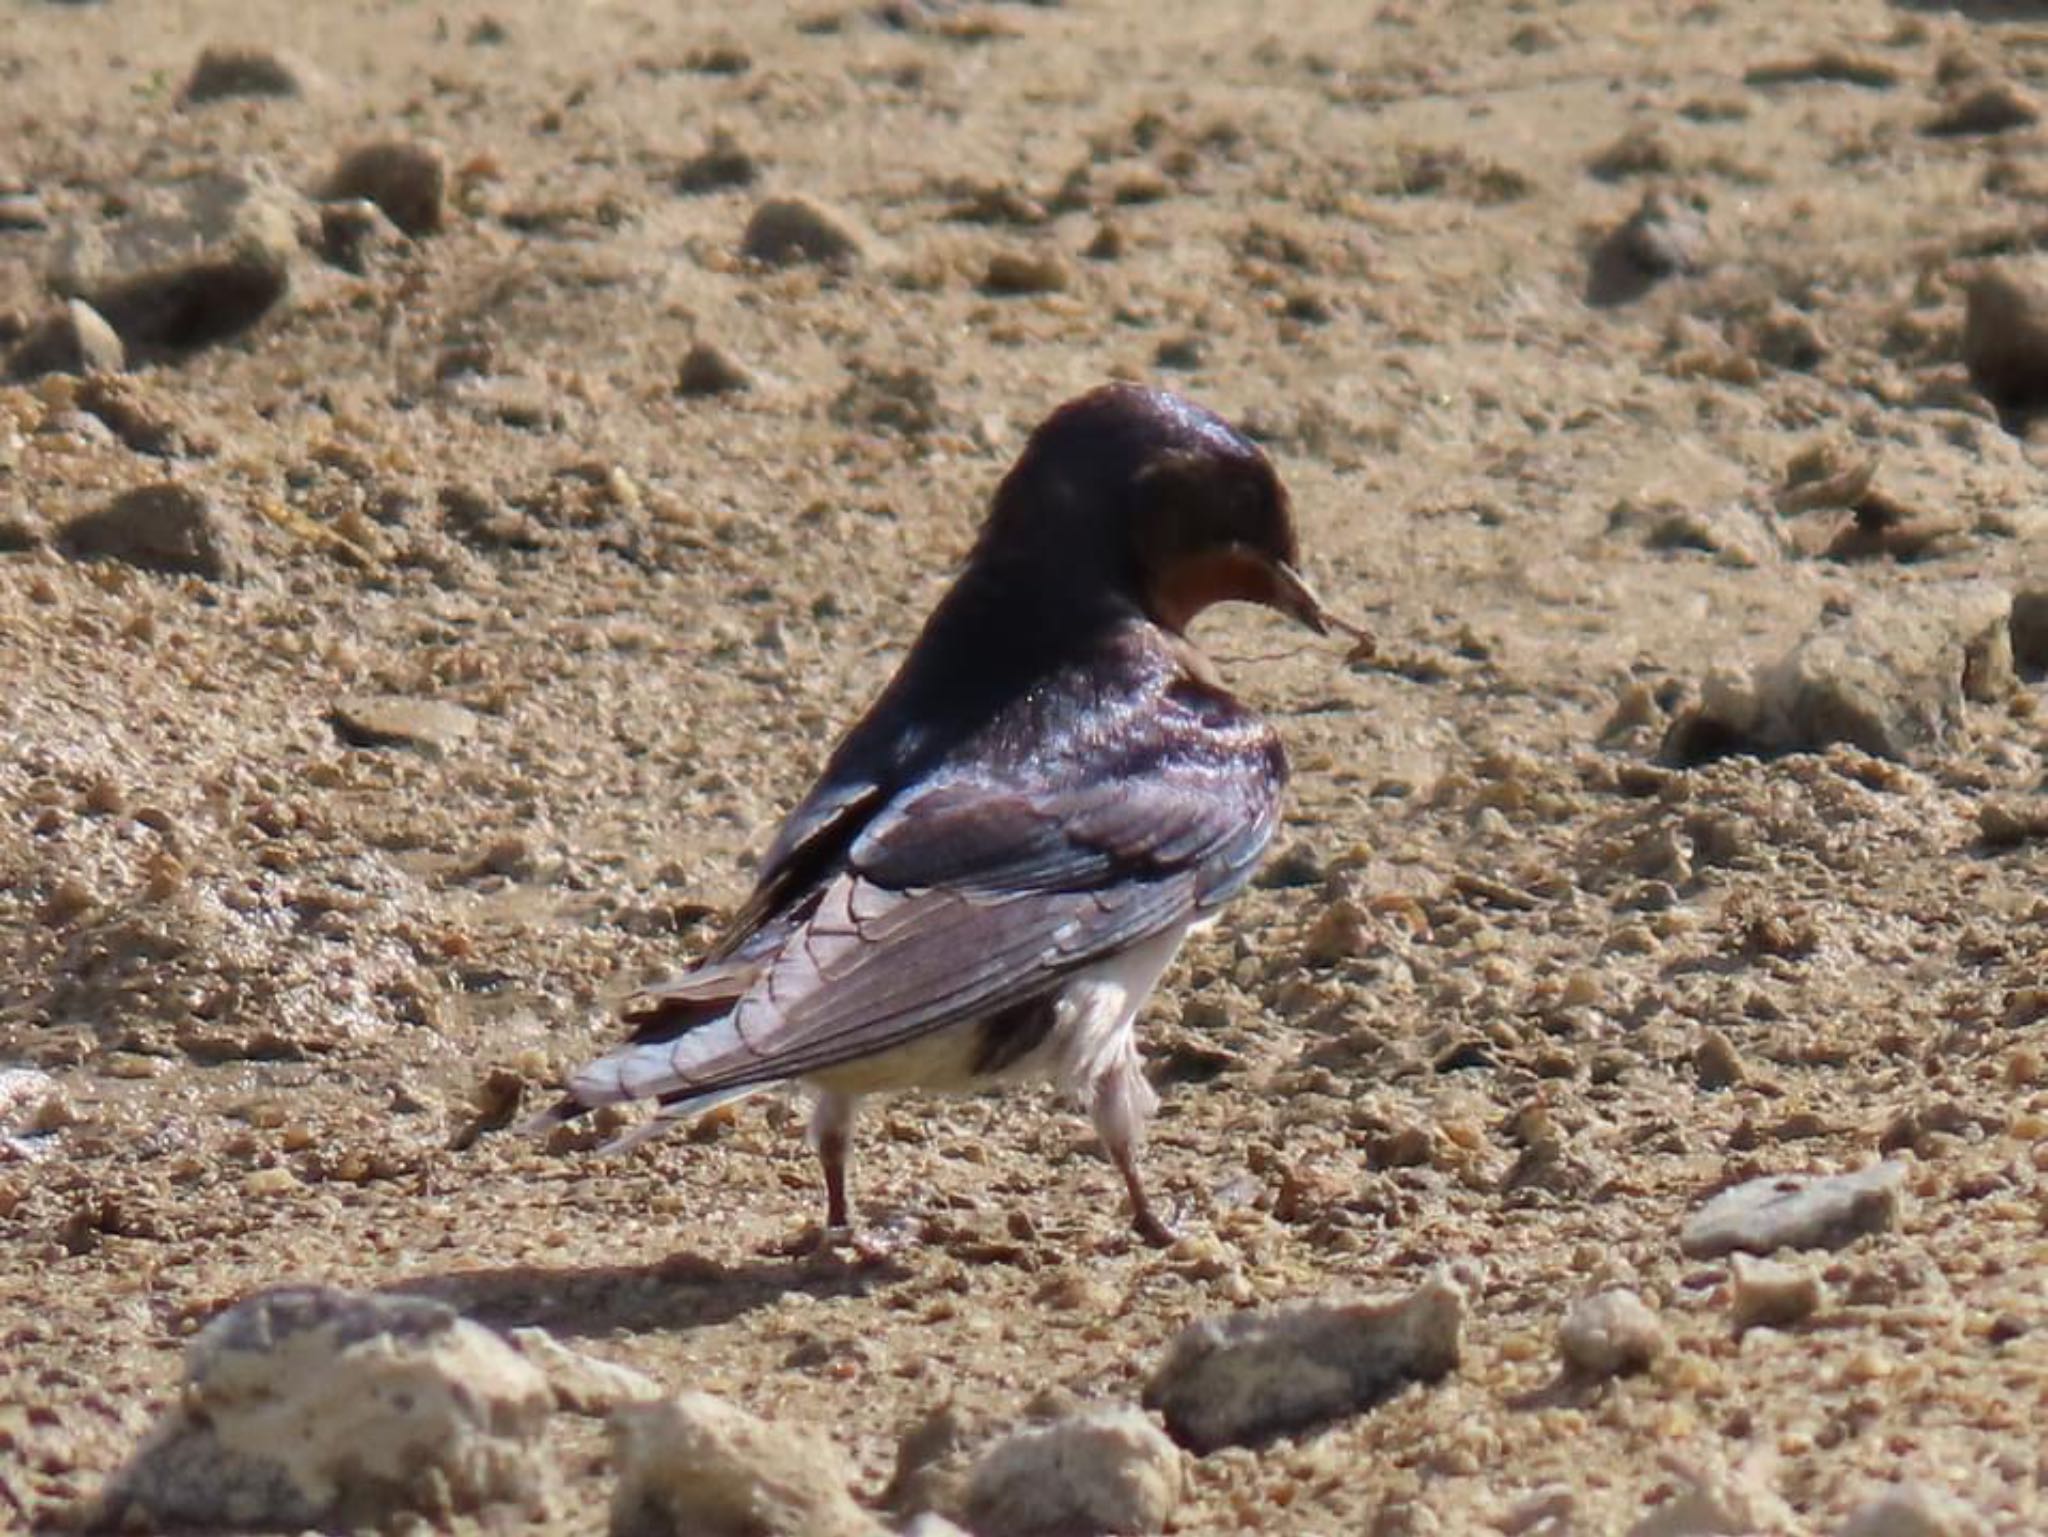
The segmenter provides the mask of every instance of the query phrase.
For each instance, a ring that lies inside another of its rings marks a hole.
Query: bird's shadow
[[[878,1262],[828,1253],[733,1263],[700,1253],[681,1252],[647,1264],[556,1268],[528,1265],[425,1273],[393,1281],[378,1289],[387,1294],[427,1297],[447,1304],[463,1315],[499,1329],[536,1326],[562,1337],[687,1330],[723,1324],[796,1292],[815,1298],[866,1296],[906,1278],[910,1273],[890,1258]]]

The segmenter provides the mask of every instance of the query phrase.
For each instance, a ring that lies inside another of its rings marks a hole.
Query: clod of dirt
[[[39,513],[23,498],[12,497],[0,502],[0,553],[19,553],[40,548],[48,542],[49,529]]]
[[[58,534],[59,549],[76,559],[109,559],[161,573],[195,575],[215,582],[236,580],[246,565],[243,539],[233,520],[193,487],[175,482],[160,482],[123,491],[104,507],[71,520]]]
[[[77,388],[74,402],[80,410],[100,419],[130,451],[168,458],[186,456],[204,457],[217,451],[219,442],[203,429],[195,429],[165,400],[153,383],[134,378],[99,374],[87,377]]]
[[[1836,83],[1856,85],[1868,89],[1889,89],[1901,80],[1901,70],[1881,58],[1829,48],[1808,56],[1755,66],[1744,73],[1744,83],[1755,88],[1805,83]]]
[[[1628,1537],[1715,1537],[1720,1534],[1803,1531],[1797,1516],[1767,1483],[1768,1460],[1760,1457],[1732,1469],[1697,1464],[1674,1457],[1665,1459],[1664,1466],[1681,1487],[1673,1497],[1652,1509],[1628,1529]]]
[[[319,210],[319,234],[316,248],[323,262],[359,276],[366,275],[379,257],[400,250],[406,243],[404,234],[377,204],[364,197],[321,203]]]
[[[451,703],[394,696],[370,696],[338,699],[329,716],[338,737],[348,745],[361,748],[409,748],[437,758],[460,744],[476,731],[477,717],[468,709]]]
[[[1757,1327],[1784,1328],[1802,1321],[1820,1309],[1825,1296],[1820,1278],[1809,1269],[1737,1253],[1732,1260],[1731,1318],[1738,1331]]]
[[[2022,675],[2036,677],[2048,671],[2048,588],[2024,588],[2014,595],[2008,622],[2011,647],[2015,666]]]
[[[428,1299],[362,1295],[325,1287],[279,1289],[250,1298],[207,1325],[188,1350],[183,1392],[129,1463],[113,1476],[99,1506],[103,1525],[347,1528],[386,1522],[409,1512],[438,1519],[508,1503],[539,1517],[546,1509],[555,1474],[540,1437],[552,1403],[546,1379],[497,1335]]]
[[[759,178],[760,166],[757,157],[749,151],[726,129],[714,129],[704,149],[684,162],[676,172],[673,184],[678,192],[697,195],[750,186]]]
[[[226,339],[248,329],[285,295],[299,247],[299,228],[311,215],[303,201],[284,187],[259,176],[207,171],[166,187],[146,189],[119,221],[79,220],[59,235],[50,280],[58,294],[85,299],[109,322],[131,352],[175,354]]]
[[[2031,96],[2010,80],[1995,80],[1963,93],[1925,124],[1922,131],[1929,136],[1944,137],[1992,135],[2032,126],[2040,120],[2041,109]]]
[[[1987,1525],[1976,1512],[1943,1491],[1916,1482],[1895,1485],[1857,1508],[1840,1531],[1840,1537],[1986,1537]]]
[[[879,367],[857,360],[852,366],[850,379],[831,404],[831,415],[840,425],[916,438],[937,430],[947,420],[936,379],[929,372],[913,366],[898,368]]]
[[[612,1537],[882,1537],[886,1530],[855,1503],[847,1489],[847,1470],[835,1448],[818,1436],[767,1422],[709,1394],[687,1392],[657,1403],[626,1406],[613,1415],[611,1430],[617,1477],[609,1521]]]
[[[1746,1080],[1747,1070],[1736,1048],[1724,1033],[1718,1030],[1707,1030],[1693,1053],[1694,1071],[1700,1087],[1709,1091],[1716,1091],[1734,1087]]]
[[[699,341],[691,345],[679,368],[676,389],[678,394],[688,397],[707,397],[747,391],[753,387],[753,378],[750,372],[724,349],[715,343]]]
[[[1019,296],[1065,291],[1072,283],[1069,267],[1057,252],[1049,250],[1001,250],[991,256],[981,283],[984,292],[998,296]]]
[[[2002,594],[1965,588],[1947,605],[1936,604],[1924,589],[1914,606],[1872,606],[1842,621],[1825,621],[1782,658],[1757,669],[1749,679],[1718,673],[1704,681],[1699,703],[1676,716],[1660,750],[1666,761],[1688,766],[1737,752],[1765,755],[1816,750],[1841,741],[1879,757],[1901,760],[1945,744],[1961,723],[1968,658],[1990,628],[2005,625],[2010,601]]]
[[[1615,534],[1638,534],[1645,548],[1660,551],[1690,550],[1715,556],[1722,565],[1749,570],[1781,560],[1785,541],[1774,520],[1744,502],[1731,500],[1702,505],[1684,505],[1661,501],[1646,504],[1631,498],[1618,502],[1608,513],[1608,532]]]
[[[1645,1371],[1670,1348],[1670,1338],[1658,1316],[1632,1291],[1617,1289],[1578,1299],[1567,1311],[1558,1330],[1558,1349],[1566,1371],[1580,1381],[1596,1381]]]
[[[1594,155],[1588,162],[1587,169],[1596,179],[1613,182],[1639,176],[1668,174],[1676,167],[1675,155],[1666,137],[1653,126],[1643,125],[1631,129]]]
[[[302,95],[306,87],[306,71],[287,57],[266,49],[213,45],[202,52],[179,95],[180,106],[191,106],[231,97],[287,98]]]
[[[1960,355],[1976,388],[2010,421],[2020,421],[2048,409],[2048,278],[2039,264],[2006,264],[1984,268],[1967,287]]]
[[[71,299],[60,309],[31,328],[7,355],[6,374],[15,380],[29,380],[48,373],[87,374],[98,372],[118,373],[126,366],[126,352],[117,333],[97,311],[80,299]]]
[[[858,265],[864,259],[866,241],[845,216],[805,197],[783,197],[764,200],[751,216],[741,239],[741,256],[772,266],[788,266],[809,263],[844,269]]]
[[[639,1371],[571,1349],[541,1327],[523,1327],[510,1330],[507,1337],[522,1356],[544,1372],[557,1409],[576,1414],[603,1418],[622,1405],[657,1401],[665,1393],[661,1385]]]
[[[892,1478],[882,1496],[882,1503],[896,1515],[956,1509],[963,1503],[966,1482],[976,1451],[989,1440],[990,1428],[984,1416],[966,1411],[949,1399],[926,1412],[900,1436]]]
[[[67,1125],[76,1117],[55,1078],[32,1068],[0,1068],[0,1162],[12,1157],[33,1157],[29,1139],[42,1137]]]
[[[1665,190],[1649,191],[1629,217],[1600,240],[1592,252],[1585,294],[1586,303],[1599,308],[1633,302],[1668,277],[1702,270],[1707,260],[1709,238],[1704,208]]]
[[[1438,1381],[1458,1366],[1466,1299],[1461,1286],[1441,1273],[1405,1297],[1244,1312],[1200,1320],[1182,1331],[1144,1388],[1144,1406],[1161,1411],[1175,1440],[1202,1455],[1228,1445],[1254,1445],[1279,1434],[1368,1409],[1407,1381]]]
[[[1985,844],[1992,848],[2013,848],[2030,841],[2048,839],[2048,797],[2037,793],[2029,797],[2005,796],[1990,798],[1980,805],[1977,816],[1979,832]]]
[[[1681,1252],[1696,1260],[1739,1252],[1765,1256],[1780,1249],[1837,1249],[1867,1234],[1889,1231],[1897,1221],[1906,1166],[1895,1161],[1836,1176],[1774,1176],[1751,1180],[1721,1193],[1687,1220],[1680,1235]]]
[[[965,1519],[977,1537],[1051,1537],[1072,1532],[1132,1534],[1162,1532],[1180,1504],[1183,1482],[1182,1454],[1172,1441],[1134,1408],[1096,1410],[1016,1432],[996,1443],[977,1461],[968,1482]]]
[[[382,210],[399,230],[415,239],[441,230],[446,216],[447,162],[439,146],[408,139],[393,139],[360,146],[346,153],[329,177],[320,195],[324,201],[368,200]]]
[[[1043,226],[1051,217],[1043,203],[1008,183],[992,183],[962,189],[944,215],[948,221],[1025,228]]]

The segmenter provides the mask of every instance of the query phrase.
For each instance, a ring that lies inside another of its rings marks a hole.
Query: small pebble
[[[676,389],[678,394],[688,397],[706,397],[747,391],[753,387],[753,378],[749,371],[716,343],[700,341],[692,344],[679,367]]]
[[[808,263],[843,269],[857,265],[863,258],[866,244],[845,216],[804,196],[770,198],[757,206],[743,233],[740,247],[742,256],[774,267]]]
[[[1822,1283],[1814,1272],[1806,1268],[1738,1254],[1732,1260],[1731,1316],[1736,1327],[1742,1330],[1758,1327],[1785,1328],[1802,1321],[1820,1309],[1825,1298]]]
[[[1060,292],[1070,287],[1071,276],[1063,259],[1055,252],[1048,250],[1031,251],[1005,250],[994,254],[990,259],[981,284],[983,291],[994,295],[1013,296]]]
[[[364,199],[378,206],[399,230],[415,238],[439,232],[446,219],[447,161],[439,147],[413,140],[394,139],[363,145],[345,155],[329,178],[323,196],[329,200]]]
[[[1948,137],[1993,135],[2033,126],[2041,120],[2041,109],[2030,95],[2010,81],[2000,80],[1982,85],[1961,95],[1926,124],[1922,131],[1931,136]]]
[[[231,97],[260,97],[287,98],[301,95],[305,87],[305,72],[286,57],[268,50],[234,46],[212,46],[202,52],[180,94],[180,105],[191,106]]]
[[[1629,217],[1598,242],[1591,259],[1585,295],[1587,303],[1599,307],[1631,302],[1668,277],[1699,271],[1707,263],[1708,233],[1704,211],[1697,205],[1661,189],[1649,192]]]
[[[184,483],[165,481],[125,490],[102,508],[73,519],[58,533],[58,547],[77,560],[107,559],[161,573],[194,575],[213,581],[229,581],[239,574],[245,562],[238,528],[222,511],[196,489]]]
[[[1858,1507],[1840,1531],[1840,1537],[1986,1537],[1989,1528],[1976,1512],[1942,1490],[1918,1483],[1900,1483]]]
[[[1568,1309],[1558,1331],[1558,1349],[1568,1371],[1583,1380],[1598,1380],[1645,1371],[1670,1348],[1669,1336],[1658,1316],[1631,1290],[1611,1290],[1578,1300]]]

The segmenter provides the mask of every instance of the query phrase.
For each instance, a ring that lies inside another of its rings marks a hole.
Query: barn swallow
[[[721,939],[689,972],[635,996],[624,1009],[630,1039],[573,1074],[561,1101],[529,1125],[548,1126],[623,1100],[656,1099],[660,1112],[615,1149],[736,1098],[794,1079],[816,1092],[809,1136],[823,1167],[827,1234],[850,1230],[846,1174],[856,1103],[867,1094],[909,1089],[971,1091],[1014,1080],[1049,1078],[1086,1108],[1127,1190],[1134,1230],[1156,1244],[1174,1236],[1147,1199],[1136,1158],[1156,1097],[1142,1073],[1133,1022],[1186,936],[1246,884],[1277,823],[1288,766],[1276,732],[1230,694],[1185,630],[1207,607],[1232,600],[1268,605],[1317,633],[1364,633],[1329,614],[1302,579],[1288,495],[1262,450],[1211,412],[1164,391],[1113,383],[1064,404],[1039,426],[998,488],[976,544],[891,682],[842,740],[765,855],[754,890]]]

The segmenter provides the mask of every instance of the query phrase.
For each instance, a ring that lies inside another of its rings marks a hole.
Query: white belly
[[[985,1051],[980,1021],[967,1022],[857,1061],[840,1064],[805,1080],[834,1094],[857,1095],[913,1089],[941,1092],[970,1092],[1006,1082],[1049,1080],[1084,1102],[1099,1079],[1137,1055],[1131,1029],[1139,1011],[1175,955],[1187,931],[1179,926],[1071,975],[1056,1002],[1054,1023],[1042,1041],[995,1074],[975,1070]]]

